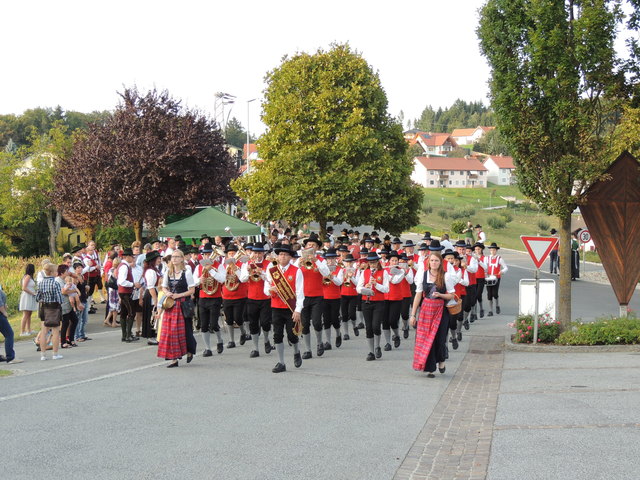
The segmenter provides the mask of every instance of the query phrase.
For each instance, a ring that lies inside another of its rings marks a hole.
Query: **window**
[[[483,185],[483,181],[481,179],[479,182],[479,185]]]
[[[455,171],[450,171],[450,173],[451,175],[455,175]]]
[[[453,181],[451,180],[449,180],[449,185],[452,185],[453,183]]]
[[[430,185],[434,185],[434,180],[430,180],[429,183]]]
[[[504,183],[506,183],[506,178],[502,177],[504,178],[501,178],[501,182]]]
[[[429,174],[434,175],[436,172],[434,170],[430,170],[429,173]]]
[[[477,172],[480,174],[478,175],[483,175],[484,172],[482,171]]]
[[[461,186],[462,184],[464,187],[465,183],[465,180],[462,180],[461,182]]]

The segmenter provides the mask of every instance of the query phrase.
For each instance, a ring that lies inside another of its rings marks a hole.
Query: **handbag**
[[[452,315],[456,315],[461,312],[462,306],[462,300],[457,296],[459,295],[454,294],[454,299],[456,300],[456,304],[451,306],[447,305],[448,312]]]
[[[185,319],[189,319],[193,318],[195,311],[195,306],[193,300],[190,298],[186,298],[185,300],[180,303],[180,305],[182,312],[183,316]]]
[[[171,297],[165,295],[162,300],[161,304],[161,308],[165,310],[168,310],[174,307],[175,303],[175,299]]]
[[[62,318],[61,309],[60,307],[53,307],[43,306],[42,310],[44,322],[44,326],[53,328],[60,326]]]
[[[110,275],[108,280],[106,284],[106,287],[110,289],[116,290],[118,288],[117,283],[117,279],[112,275]]]

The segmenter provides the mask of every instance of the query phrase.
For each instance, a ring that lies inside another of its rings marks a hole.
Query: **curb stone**
[[[540,344],[536,345],[530,344],[513,343],[511,337],[511,332],[505,335],[504,349],[510,351],[514,351],[534,353],[596,353],[619,352],[625,352],[629,353],[640,352],[640,345],[636,344],[632,345],[590,345],[584,346]]]

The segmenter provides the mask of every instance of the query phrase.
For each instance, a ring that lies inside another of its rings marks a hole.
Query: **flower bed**
[[[627,317],[610,317],[602,318],[590,323],[573,322],[571,328],[561,334],[556,341],[557,344],[566,345],[625,345],[640,344],[640,319],[634,316]]]
[[[552,318],[548,313],[539,315],[538,328],[538,343],[554,343],[560,334],[560,323]],[[533,315],[521,315],[517,317],[515,322],[509,324],[509,326],[516,329],[516,333],[512,337],[513,343],[533,343],[534,318]]]

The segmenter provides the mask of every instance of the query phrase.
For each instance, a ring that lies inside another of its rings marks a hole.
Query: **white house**
[[[488,181],[498,185],[511,185],[516,183],[515,171],[515,167],[512,156],[488,156],[484,163],[484,165],[488,171]]]
[[[471,145],[478,141],[484,134],[491,130],[495,129],[495,127],[477,126],[479,127],[474,128],[458,129],[454,129],[451,135],[458,145]]]
[[[442,156],[454,150],[458,145],[449,133],[418,132],[415,136],[413,140],[409,141],[410,144],[417,144],[421,146],[425,155],[438,155]]]
[[[411,178],[415,182],[427,188],[472,188],[476,187],[483,188],[487,188],[487,170],[478,159],[470,157],[461,158],[445,157],[414,157],[414,167]]]

